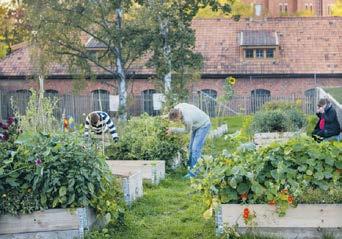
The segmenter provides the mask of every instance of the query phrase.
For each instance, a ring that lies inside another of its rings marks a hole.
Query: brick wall
[[[335,86],[342,86],[342,78],[282,78],[284,79],[276,78],[262,78],[248,77],[238,79],[236,84],[234,87],[235,95],[242,96],[249,96],[252,90],[259,89],[265,89],[271,91],[271,95],[276,96],[303,96],[305,91],[320,86],[320,87]],[[218,95],[222,95],[223,91],[223,85],[224,79],[203,79],[203,80],[189,84],[189,92],[195,92],[206,89],[211,89],[217,91]],[[108,85],[102,81],[86,81],[79,93],[79,94],[86,95],[97,89],[107,90],[111,94],[117,94],[117,85],[115,81],[107,81]],[[129,95],[140,95],[144,90],[153,89],[160,89],[160,86],[148,80],[140,79],[128,82],[127,91]],[[12,91],[31,88],[38,89],[38,85],[35,81],[4,80],[0,80],[0,90]],[[45,83],[45,90],[51,89],[56,90],[61,94],[72,94],[73,85],[71,80],[47,80]]]

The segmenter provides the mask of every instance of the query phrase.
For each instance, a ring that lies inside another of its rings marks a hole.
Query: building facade
[[[298,14],[310,13],[314,16],[331,16],[332,7],[336,0],[243,0],[244,3],[249,4],[253,6],[255,16],[260,17],[267,16],[271,17],[288,16],[292,16]]]
[[[259,95],[272,96],[301,97],[312,93],[315,87],[342,87],[342,18],[334,17],[312,17],[308,18],[293,17],[289,18],[268,18],[261,20],[253,20],[243,19],[238,22],[226,19],[217,19],[195,20],[192,25],[196,32],[196,45],[195,50],[203,55],[204,63],[201,74],[201,80],[188,85],[189,92],[204,92],[215,98],[223,94],[223,87],[225,79],[231,76],[236,78],[237,82],[234,86],[235,97],[247,97]],[[22,46],[10,55],[0,61],[0,91],[25,93],[30,88],[38,88],[38,82],[29,79],[35,74],[29,56],[29,46]],[[158,86],[148,79],[154,76],[154,70],[146,67],[143,63],[132,65],[128,72],[135,72],[134,77],[128,82],[128,95],[141,97],[143,103],[135,101],[131,104],[143,104],[144,109],[153,102],[152,95],[158,91]],[[117,81],[104,72],[97,71],[97,80],[86,80],[79,94],[93,96],[95,99],[112,95],[117,95]],[[45,89],[52,94],[72,94],[73,84],[73,76],[69,74],[65,66],[56,64],[52,67],[45,83]]]

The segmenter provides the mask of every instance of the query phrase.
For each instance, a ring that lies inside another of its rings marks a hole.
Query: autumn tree
[[[342,0],[336,0],[336,3],[333,5],[332,10],[332,15],[335,16],[342,16]]]

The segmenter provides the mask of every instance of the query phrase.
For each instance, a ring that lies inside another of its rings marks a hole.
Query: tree
[[[147,25],[142,24],[136,9],[132,16],[127,14],[132,10],[132,0],[81,0],[77,1],[69,0],[58,1],[52,0],[28,0],[25,2],[29,13],[29,21],[36,38],[39,42],[45,46],[46,51],[49,51],[55,60],[68,64],[70,72],[80,76],[85,75],[90,76],[96,71],[102,71],[111,74],[113,78],[118,80],[119,106],[119,115],[121,120],[126,120],[127,115],[126,110],[126,83],[129,66],[149,49],[149,29],[144,28]],[[90,39],[99,51],[93,52],[89,51],[85,45],[84,38]]]
[[[28,28],[24,21],[25,15],[25,10],[20,3],[12,3],[7,6],[0,5],[0,58],[7,54],[9,54],[13,45],[20,43],[28,39]]]
[[[332,15],[335,16],[342,16],[342,0],[336,0],[336,3],[333,5],[332,10]]]
[[[157,78],[161,79],[164,84],[164,91],[170,104],[177,100],[186,96],[187,92],[186,87],[189,79],[198,77],[198,73],[202,65],[202,56],[198,53],[194,52],[195,40],[195,34],[191,26],[191,22],[201,8],[209,7],[215,11],[221,10],[226,13],[231,10],[229,4],[222,4],[218,1],[196,0],[177,1],[169,0],[147,0],[142,2],[149,9],[152,20],[156,29],[151,32],[159,32],[153,36],[152,50],[153,54],[148,63],[148,64],[156,69],[157,74]]]
[[[244,3],[240,0],[219,0],[218,2],[221,4],[228,4],[232,7],[230,12],[225,12],[220,9],[216,11],[213,10],[210,6],[200,9],[195,17],[196,18],[231,18],[238,19],[241,17],[249,17],[253,16],[253,9],[250,4],[246,4]]]

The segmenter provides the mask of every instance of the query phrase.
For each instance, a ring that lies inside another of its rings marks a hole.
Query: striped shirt
[[[96,111],[91,113],[86,117],[85,128],[85,135],[88,136],[89,134],[89,130],[90,130],[96,134],[99,135],[108,131],[109,131],[111,135],[113,140],[117,140],[118,139],[118,135],[114,124],[107,113],[100,111]],[[90,116],[92,113],[96,113],[99,117],[99,120],[95,126],[91,125],[90,120]]]

